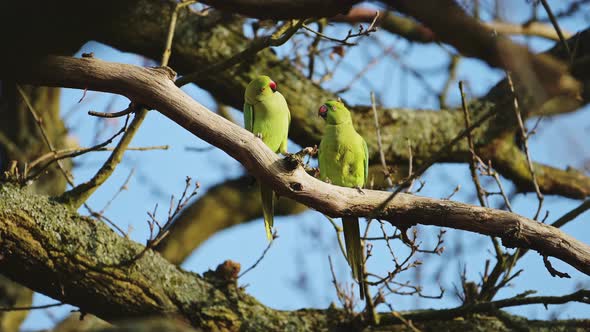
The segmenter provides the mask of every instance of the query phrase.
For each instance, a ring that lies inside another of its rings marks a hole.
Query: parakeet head
[[[260,75],[251,81],[248,85],[245,92],[245,99],[247,103],[251,104],[255,104],[262,100],[266,97],[271,95],[277,91],[277,84],[269,77],[264,75]]]
[[[318,111],[318,115],[324,118],[328,124],[336,125],[347,122],[351,122],[351,116],[349,111],[344,105],[344,104],[338,101],[330,100],[321,106]]]

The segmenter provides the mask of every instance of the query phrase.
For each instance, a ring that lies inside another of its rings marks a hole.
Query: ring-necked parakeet
[[[277,84],[268,77],[261,75],[252,80],[248,85],[245,92],[245,103],[243,109],[245,128],[253,133],[260,138],[275,153],[279,152],[282,154],[287,154],[288,131],[291,118],[287,103],[282,94],[277,91]],[[271,230],[273,226],[274,210],[274,195],[273,190],[260,182],[262,204],[266,235],[269,240],[273,240]]]
[[[339,186],[361,188],[365,185],[368,173],[368,150],[365,140],[355,131],[349,110],[339,101],[328,101],[319,108],[319,115],[326,120],[326,127],[318,151],[319,157],[320,179]],[[351,267],[354,277],[360,284],[360,298],[364,300],[364,279],[362,267],[363,255],[360,236],[359,222],[357,217],[343,217],[342,222],[348,263]]]

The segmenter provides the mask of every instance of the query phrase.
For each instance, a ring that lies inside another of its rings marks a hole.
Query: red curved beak
[[[273,92],[276,92],[277,90],[277,84],[273,81],[272,80],[269,84],[269,86]]]
[[[328,107],[326,105],[322,105],[319,109],[318,111],[318,115],[321,117],[325,119],[327,116],[328,111]]]

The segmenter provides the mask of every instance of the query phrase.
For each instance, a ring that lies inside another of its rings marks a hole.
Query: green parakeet
[[[277,91],[277,84],[268,77],[261,75],[252,80],[248,85],[245,92],[245,102],[243,110],[245,128],[261,138],[264,143],[275,153],[279,152],[282,154],[287,154],[288,132],[291,119],[290,112],[286,101],[282,94]],[[272,232],[274,213],[274,194],[272,189],[260,183],[262,204],[266,235],[269,240],[272,240]]]
[[[365,140],[355,131],[349,110],[339,101],[328,101],[319,108],[319,115],[326,120],[325,131],[318,150],[319,157],[320,179],[339,186],[361,188],[365,185],[368,173],[368,150]],[[354,277],[360,284],[360,298],[364,300],[364,280],[362,266],[363,255],[362,250],[358,217],[343,217],[342,222],[348,263],[351,267]]]

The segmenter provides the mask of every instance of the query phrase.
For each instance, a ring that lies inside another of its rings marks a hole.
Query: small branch
[[[347,257],[344,243],[341,234],[343,231],[342,227],[338,226],[338,224],[330,217],[324,214],[323,214],[331,224],[333,227],[336,234],[339,247],[342,255],[343,255],[344,259],[347,259]]]
[[[589,209],[590,209],[590,199],[587,199],[577,207],[564,215],[551,224],[551,226],[558,228],[560,228],[564,225],[577,217],[581,214],[585,212]]]
[[[569,46],[556,18],[553,13],[549,5],[546,0],[540,0],[556,32],[559,37],[559,39],[563,45],[570,59],[573,59],[572,54],[569,48]]]
[[[116,118],[131,114],[137,110],[137,107],[131,103],[127,108],[121,111],[111,113],[103,112],[91,111],[93,110],[88,111],[88,114],[92,116],[100,117],[105,118]]]
[[[554,268],[546,255],[543,255],[543,261],[546,268],[548,270],[552,277],[567,278],[571,278],[571,276],[567,273],[561,272],[557,270]]]
[[[123,183],[119,188],[118,190],[104,206],[98,213],[102,215],[103,215],[110,206],[114,200],[118,197],[118,195],[122,193],[123,191],[128,189],[128,185],[136,169],[132,169],[127,177]]]
[[[135,117],[125,131],[121,139],[109,157],[95,175],[89,180],[67,191],[60,196],[61,201],[75,209],[81,206],[110,176],[115,171],[116,167],[121,161],[125,152],[133,137],[137,131],[148,113],[147,109],[140,109],[134,113]]]
[[[170,57],[172,52],[171,49],[177,21],[178,14],[181,9],[186,7],[197,2],[196,0],[182,0],[176,4],[175,8],[171,17],[169,27],[165,44],[165,48],[161,60],[161,66],[167,66]]]
[[[443,87],[440,92],[438,97],[439,101],[439,108],[444,109],[448,107],[446,100],[447,100],[447,94],[451,87],[453,82],[456,80],[459,62],[460,62],[461,56],[457,54],[449,54],[450,58],[449,63],[447,68],[448,76]],[[461,88],[463,84],[461,80],[459,83]]]
[[[341,287],[336,278],[336,276],[331,258],[331,256],[328,256],[328,259],[330,270],[332,277],[332,282],[336,291],[337,298],[338,298],[343,308],[346,313],[352,316],[354,313],[354,306],[355,308],[354,298],[345,292]]]
[[[467,138],[469,149],[471,153],[471,158],[469,164],[470,171],[472,179],[476,189],[477,196],[481,206],[483,207],[487,206],[485,199],[485,191],[482,186],[477,173],[477,159],[474,145],[473,140],[471,133],[467,134]],[[461,94],[462,109],[464,114],[465,128],[469,128],[471,125],[471,119],[465,94],[463,85],[463,81],[459,81],[460,96]]]
[[[535,83],[543,86],[545,95],[540,97],[537,102],[541,103],[549,98],[560,95],[576,96],[580,93],[581,85],[567,70],[566,64],[549,56],[532,53],[527,47],[517,44],[508,38],[492,34],[493,30],[467,14],[459,4],[453,0],[382,0],[398,10],[416,19],[432,29],[438,40],[453,46],[464,56],[479,58],[491,66],[500,68],[515,73],[520,78],[524,78],[532,72],[535,76]],[[523,61],[527,61],[525,67]]]
[[[50,304],[34,306],[18,307],[0,307],[0,312],[21,311],[25,311],[42,309],[46,309],[65,305],[67,304],[62,302],[58,302]]]
[[[469,314],[491,312],[502,308],[535,304],[551,305],[564,304],[570,302],[577,302],[590,304],[590,290],[580,290],[564,296],[545,296],[527,297],[519,296],[501,300],[487,302],[483,302],[465,305],[450,309],[432,310],[418,311],[404,314],[405,319],[411,319],[415,321],[424,321],[438,319],[451,319]]]
[[[540,190],[537,178],[533,164],[530,154],[528,144],[529,133],[527,133],[524,124],[521,114],[519,105],[514,86],[510,73],[507,72],[507,79],[509,87],[513,97],[513,108],[516,116],[524,151],[527,161],[528,168],[531,175],[533,184],[537,197],[538,201],[538,205],[537,210],[533,219],[537,220],[541,211],[544,199],[544,197]]]
[[[121,264],[131,264],[142,258],[149,250],[153,250],[170,232],[170,230],[179,213],[197,193],[200,186],[199,182],[195,182],[193,189],[187,197],[191,182],[191,178],[187,176],[185,180],[185,187],[175,206],[174,199],[174,195],[171,196],[169,206],[168,215],[165,223],[163,224],[157,220],[157,214],[158,204],[155,205],[153,212],[147,212],[149,218],[147,221],[149,229],[149,237],[147,240],[145,246],[137,255]],[[157,232],[154,231],[157,227]]]
[[[369,26],[365,31],[364,27],[361,24],[357,33],[353,33],[352,29],[348,31],[347,35],[341,39],[334,38],[314,30],[308,27],[307,25],[303,24],[303,28],[308,31],[324,39],[334,42],[339,43],[346,46],[354,46],[358,43],[353,43],[348,41],[349,39],[354,38],[371,35],[369,34],[378,30],[375,25],[379,16],[379,11],[375,11],[374,17]]]
[[[393,183],[386,163],[384,154],[381,134],[379,122],[378,115],[376,107],[375,96],[374,92],[371,92],[370,97],[371,95],[371,100],[372,108],[374,116],[376,132],[378,146],[381,163],[383,168],[383,172],[387,182],[389,188],[393,188]]]
[[[30,112],[36,123],[47,146],[51,153],[55,155],[55,148],[50,140],[48,135],[43,125],[43,121],[41,117],[39,117],[26,94],[20,86],[21,85],[15,85],[18,91]],[[63,165],[58,161],[58,167],[61,172],[68,183],[72,186],[74,186],[73,180],[71,176],[65,169]],[[25,169],[24,178],[27,178],[27,169]]]
[[[209,74],[223,71],[254,56],[259,52],[268,47],[281,45],[288,41],[304,24],[304,20],[302,19],[294,22],[289,21],[280,26],[273,34],[252,40],[250,45],[242,51],[222,61],[207,68],[191,73],[185,75],[176,80],[176,86],[180,87],[198,80],[206,78]]]
[[[512,35],[535,36],[557,41],[560,41],[560,35],[549,25],[538,22],[528,22],[521,24],[516,24],[498,21],[484,22],[484,24],[493,30],[500,34]],[[565,38],[570,38],[571,34],[566,32],[562,34]]]

